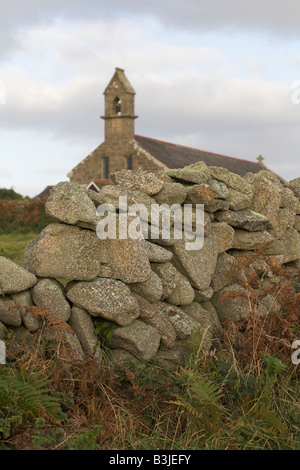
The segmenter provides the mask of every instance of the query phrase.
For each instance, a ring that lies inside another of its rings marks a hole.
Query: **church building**
[[[105,128],[105,141],[93,151],[68,173],[71,182],[77,182],[83,185],[94,185],[96,190],[103,185],[111,183],[110,174],[122,169],[144,169],[159,173],[163,172],[168,169],[183,167],[202,160],[209,166],[219,166],[227,169],[242,176],[248,172],[257,173],[264,167],[261,157],[255,162],[235,158],[162,141],[151,138],[135,135],[135,119],[139,116],[135,116],[135,91],[125,75],[124,70],[117,67],[113,76],[104,92],[105,106],[105,112],[103,117]]]

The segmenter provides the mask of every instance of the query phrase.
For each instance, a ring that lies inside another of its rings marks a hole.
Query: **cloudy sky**
[[[48,185],[67,179],[67,173],[88,154],[103,141],[104,121],[98,118],[104,111],[103,91],[113,75],[116,66],[123,68],[136,92],[136,113],[140,116],[135,122],[137,134],[253,161],[262,153],[266,165],[288,180],[300,176],[299,126],[300,122],[300,0],[163,0],[63,0],[0,0],[0,187],[12,187],[23,195],[34,196]]]

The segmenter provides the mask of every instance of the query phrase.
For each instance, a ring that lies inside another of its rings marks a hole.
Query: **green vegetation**
[[[23,257],[24,250],[28,242],[32,240],[38,236],[38,233],[34,232],[23,233],[21,232],[13,232],[11,233],[0,233],[0,255],[3,254],[7,256],[12,260],[18,264],[22,265]]]
[[[1,398],[0,419],[0,433],[5,438],[9,436],[11,428],[14,424],[26,425],[33,418],[38,418],[44,415],[47,415],[56,420],[60,419],[63,415],[58,402],[50,393],[46,386],[47,380],[38,373],[27,373],[24,368],[17,369],[12,367],[2,367],[0,374],[0,394]]]
[[[14,191],[13,188],[8,189],[6,188],[0,188],[0,199],[7,199],[7,198],[15,200],[20,200],[25,198],[20,194]]]
[[[24,197],[16,192],[12,189],[0,188],[0,255],[4,254],[18,264],[22,264],[24,250],[29,241],[35,238],[43,228],[54,221],[53,219],[46,214],[44,208],[46,202],[39,199],[32,199],[28,197]]]
[[[32,199],[28,197],[24,198],[13,190],[12,189],[0,188],[0,233],[7,233],[16,232],[27,233],[32,231],[39,232],[47,225],[54,220],[45,213],[45,200],[36,199]]]

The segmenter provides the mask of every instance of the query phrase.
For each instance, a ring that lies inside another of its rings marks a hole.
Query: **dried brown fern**
[[[58,331],[66,331],[71,332],[73,331],[70,325],[61,319],[47,308],[36,306],[23,306],[17,303],[17,304],[10,306],[9,310],[15,313],[22,309],[25,317],[29,312],[37,319],[45,321],[45,326],[51,328]]]
[[[247,364],[259,361],[259,357],[263,353],[277,354],[282,359],[289,363],[291,362],[291,345],[295,339],[299,339],[300,329],[300,293],[297,293],[296,282],[299,282],[299,273],[293,273],[279,263],[277,259],[265,255],[263,246],[259,250],[237,257],[229,272],[231,279],[239,284],[244,288],[244,292],[230,292],[223,296],[222,302],[226,302],[230,298],[243,298],[248,300],[249,306],[249,311],[243,320],[238,322],[228,319],[224,323],[224,337],[225,345],[230,337],[230,347],[234,347],[236,358]],[[276,300],[271,310],[265,315],[257,315],[257,308],[260,302],[271,294]]]

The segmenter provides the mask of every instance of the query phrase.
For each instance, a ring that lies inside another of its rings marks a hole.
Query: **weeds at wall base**
[[[174,374],[169,374],[154,366],[135,373],[129,365],[113,369],[104,358],[102,365],[90,358],[77,361],[58,356],[53,345],[36,345],[36,353],[33,359],[32,353],[25,344],[20,343],[11,356],[8,365],[0,369],[0,387],[5,388],[9,378],[10,404],[0,397],[0,432],[2,448],[49,450],[79,449],[88,450],[114,449],[141,450],[159,449],[172,450],[215,449],[300,449],[299,435],[299,384],[294,367],[271,355],[261,355],[258,369],[241,365],[235,352],[219,344],[213,355],[191,348],[187,364]],[[34,383],[39,392],[39,396],[29,386]],[[19,404],[17,408],[10,406],[13,401]]]

